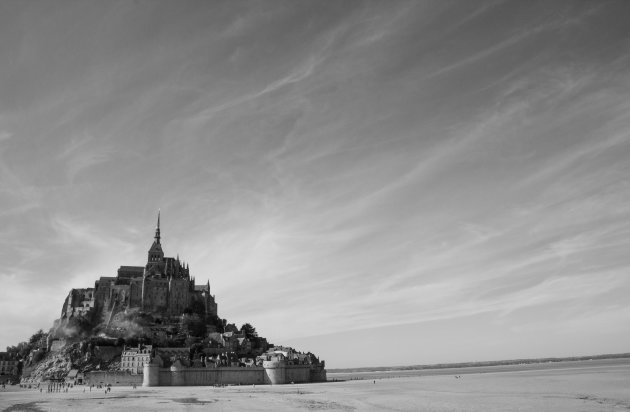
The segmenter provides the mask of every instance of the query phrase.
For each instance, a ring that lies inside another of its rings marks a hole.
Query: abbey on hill
[[[291,348],[272,345],[247,322],[240,329],[218,316],[215,298],[210,292],[210,284],[196,286],[188,266],[177,258],[165,257],[161,242],[159,212],[153,243],[148,250],[147,261],[144,266],[120,266],[116,277],[102,277],[95,282],[94,288],[72,289],[64,301],[61,315],[49,332],[39,331],[28,341],[7,349],[7,356],[18,366],[12,365],[12,371],[25,384],[64,381],[71,384],[94,384],[162,386],[236,384],[276,384],[326,381],[325,363],[313,354],[299,352]]]
[[[180,315],[189,307],[203,307],[206,316],[218,316],[215,298],[211,293],[209,281],[204,285],[195,286],[195,279],[191,277],[188,265],[181,262],[179,258],[165,257],[161,244],[160,225],[160,213],[158,217],[154,240],[148,252],[147,262],[145,266],[120,266],[116,277],[101,277],[95,283],[94,288],[72,289],[63,304],[61,318],[66,319],[87,313],[94,308],[98,312],[112,313],[127,309],[137,308],[145,312],[161,313],[165,315],[176,316]]]

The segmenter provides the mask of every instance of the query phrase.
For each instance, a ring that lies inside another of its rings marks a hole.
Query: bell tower
[[[160,262],[164,259],[164,254],[161,246],[160,223],[160,210],[158,213],[157,224],[155,234],[154,241],[151,247],[148,252],[148,264]]]

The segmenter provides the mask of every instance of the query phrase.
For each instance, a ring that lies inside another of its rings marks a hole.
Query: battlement
[[[262,366],[240,367],[186,367],[177,362],[169,368],[162,368],[158,362],[145,363],[143,386],[200,386],[223,385],[249,385],[256,384],[260,385],[267,384],[274,385],[294,383],[326,382],[326,372],[323,364],[313,365],[292,365],[283,360],[265,361]]]

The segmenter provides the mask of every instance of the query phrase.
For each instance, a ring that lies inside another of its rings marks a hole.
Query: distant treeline
[[[524,364],[530,364],[554,362],[576,361],[625,358],[630,358],[630,353],[625,353],[621,354],[608,354],[587,356],[556,358],[517,359],[492,361],[453,363],[444,363],[428,365],[395,366],[393,367],[368,367],[356,368],[328,369],[328,373],[345,373],[368,372],[391,371],[419,370],[428,369],[462,368],[471,367],[481,367]]]

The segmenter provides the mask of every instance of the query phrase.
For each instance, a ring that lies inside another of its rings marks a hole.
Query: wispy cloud
[[[0,131],[0,142],[7,140],[9,140],[11,137],[12,139],[13,134],[7,131]]]
[[[555,335],[544,340],[545,349],[561,348],[566,339],[595,333],[624,339],[612,324],[628,306],[627,251],[630,210],[628,108],[627,27],[622,6],[524,4],[516,10],[499,1],[459,6],[447,3],[392,3],[379,1],[359,4],[342,2],[285,3],[271,6],[151,4],[151,12],[130,5],[100,5],[97,12],[67,4],[56,14],[33,6],[7,19],[17,22],[0,27],[0,43],[20,54],[0,61],[1,116],[0,121],[0,275],[11,291],[0,297],[0,310],[37,329],[39,325],[14,296],[41,295],[54,284],[57,309],[68,287],[90,286],[94,280],[124,264],[142,265],[152,240],[155,210],[162,207],[164,251],[189,261],[197,279],[210,279],[222,316],[237,323],[252,322],[262,334],[281,344],[282,338],[333,333],[352,343],[352,336],[369,336],[366,325],[428,340],[456,336],[462,329],[483,330],[466,348],[482,356],[492,344],[497,356],[527,349],[527,342],[587,316],[592,329],[581,335]],[[487,325],[503,326],[512,342]],[[18,338],[3,331],[2,340],[11,345]],[[434,335],[417,332],[433,324]],[[16,38],[15,24],[28,35]]]
[[[79,174],[88,169],[98,164],[107,162],[111,156],[112,151],[98,142],[92,136],[85,136],[82,138],[73,140],[58,156],[58,159],[65,164],[67,180],[72,184]]]
[[[301,82],[309,78],[317,67],[322,62],[325,57],[325,51],[329,46],[325,45],[321,51],[311,54],[282,77],[271,82],[261,89],[235,98],[216,106],[209,107],[198,114],[191,120],[194,123],[205,120],[221,112],[255,100],[285,87],[291,85]]]

